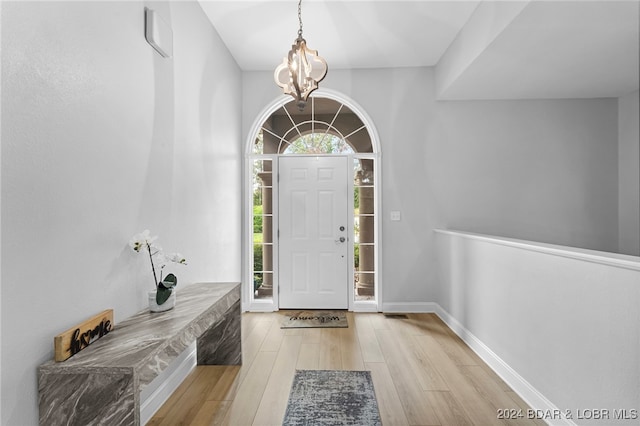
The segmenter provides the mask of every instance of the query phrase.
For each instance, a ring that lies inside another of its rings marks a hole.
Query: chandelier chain
[[[303,31],[303,27],[301,13],[301,6],[302,0],[299,0],[298,7],[298,17],[299,23],[298,38],[302,38]]]

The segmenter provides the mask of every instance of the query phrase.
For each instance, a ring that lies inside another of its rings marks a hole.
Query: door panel
[[[292,157],[279,157],[279,307],[287,309],[348,309],[349,270],[348,265],[348,177],[346,157]]]

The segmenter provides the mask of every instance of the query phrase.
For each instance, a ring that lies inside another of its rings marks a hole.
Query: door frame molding
[[[255,141],[255,136],[268,117],[291,100],[290,96],[282,95],[266,106],[256,118],[249,130],[245,144],[244,178],[243,215],[243,239],[242,246],[243,257],[242,280],[243,284],[242,299],[242,311],[270,312],[279,310],[279,303],[276,288],[279,279],[277,268],[273,270],[274,292],[271,300],[255,299],[251,296],[253,292],[253,252],[252,247],[249,243],[249,238],[252,233],[252,218],[253,192],[251,174],[254,159],[271,160],[273,176],[277,176],[278,170],[278,157],[282,154],[253,154],[253,145]],[[381,208],[382,204],[381,193],[382,181],[380,139],[376,128],[371,119],[362,107],[352,100],[339,92],[327,89],[319,88],[310,96],[332,99],[345,105],[360,118],[370,135],[373,153],[359,153],[348,155],[350,164],[354,158],[370,158],[375,160],[374,176],[375,188],[375,226],[376,244],[375,269],[375,303],[367,301],[355,301],[355,290],[353,285],[349,285],[349,310],[357,312],[380,312],[383,304],[384,288],[382,277],[382,215]],[[278,265],[279,259],[277,238],[274,238],[273,255],[273,265]],[[353,184],[354,172],[352,167],[348,167],[350,190],[353,190]],[[274,201],[279,199],[278,184],[273,183],[272,194]],[[278,216],[278,202],[273,202],[273,215],[275,223]],[[350,253],[350,270],[353,277],[353,253]],[[353,219],[350,219],[350,235],[353,235]],[[349,207],[353,212],[353,200],[350,196]]]

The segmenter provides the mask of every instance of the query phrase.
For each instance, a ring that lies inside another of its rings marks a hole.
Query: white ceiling
[[[407,1],[345,0],[304,0],[302,6],[303,33],[309,47],[317,50],[333,69],[408,67],[435,66],[439,98],[444,99],[492,99],[616,97],[639,89],[639,0],[505,0],[444,1],[420,0]],[[272,70],[281,62],[298,34],[297,0],[200,0],[203,9],[243,71]]]

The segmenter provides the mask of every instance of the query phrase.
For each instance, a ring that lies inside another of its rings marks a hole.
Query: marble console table
[[[140,425],[140,392],[192,343],[196,340],[198,365],[241,365],[241,336],[240,283],[201,283],[178,288],[176,308],[160,313],[150,313],[147,309],[115,325],[113,331],[64,362],[49,361],[38,368],[39,415],[41,425]]]

